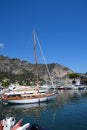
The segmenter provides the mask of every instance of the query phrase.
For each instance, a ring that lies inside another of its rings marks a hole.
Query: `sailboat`
[[[36,34],[36,33],[37,32],[33,31],[34,39],[34,53],[36,64],[36,79],[37,79],[36,83],[36,87],[33,88],[34,92],[33,90],[32,92],[28,90],[29,91],[21,91],[23,90],[19,91],[15,91],[15,92],[13,91],[5,93],[2,95],[2,102],[6,103],[15,104],[22,104],[37,103],[44,102],[55,99],[55,97],[58,95],[56,94],[58,93],[54,92],[49,93],[49,91],[45,91],[43,92],[39,91],[40,88],[39,87],[38,72],[38,62],[36,52],[36,37],[37,39]]]

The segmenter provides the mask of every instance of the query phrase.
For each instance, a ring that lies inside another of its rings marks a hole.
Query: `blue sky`
[[[15,58],[14,57],[29,61],[30,63],[34,63],[35,62],[34,58],[33,41],[33,28],[35,28],[38,38],[43,50],[45,58],[47,63],[58,63],[67,67],[71,69],[75,72],[79,72],[83,73],[87,72],[87,0],[0,0],[0,54],[7,56],[11,58]],[[44,63],[41,57],[39,53],[38,55],[38,59],[40,63]]]

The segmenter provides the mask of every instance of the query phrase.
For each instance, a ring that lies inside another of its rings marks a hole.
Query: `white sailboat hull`
[[[16,100],[4,100],[3,98],[2,102],[12,104],[29,104],[34,103],[47,102],[51,100],[54,100],[56,98],[57,94],[54,94],[54,95],[47,97],[49,96],[45,97],[37,98],[29,99],[24,98],[26,99]]]

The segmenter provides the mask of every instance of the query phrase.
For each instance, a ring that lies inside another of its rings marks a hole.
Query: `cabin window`
[[[22,95],[18,94],[14,94],[16,95],[10,95],[7,97],[18,97],[16,96],[20,97]]]

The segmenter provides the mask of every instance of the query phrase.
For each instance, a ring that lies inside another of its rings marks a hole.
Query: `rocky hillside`
[[[20,75],[24,74],[25,72],[29,72],[34,74],[35,76],[35,64],[33,64],[23,60],[22,62],[20,59],[16,58],[11,59],[7,57],[0,55],[0,72],[10,72],[11,74]],[[67,77],[67,75],[73,72],[73,71],[66,67],[59,64],[51,63],[53,64],[49,64],[47,65],[49,69],[50,73],[51,76],[54,82],[58,82],[59,79],[63,79]],[[49,79],[48,73],[47,72],[46,65],[44,64],[39,64],[38,67],[39,77],[45,80],[46,81],[50,80]]]

